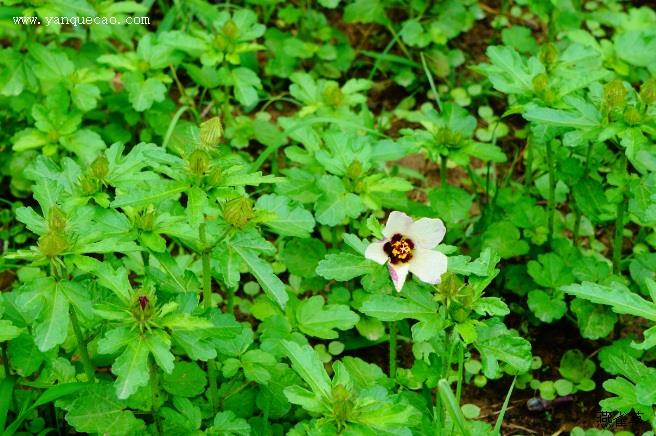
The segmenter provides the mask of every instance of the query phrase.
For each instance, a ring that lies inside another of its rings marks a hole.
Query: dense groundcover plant
[[[656,10],[642,2],[598,1],[354,0],[282,1],[0,1],[0,362],[0,433],[5,436],[36,434],[160,435],[500,435],[504,434],[655,435],[656,413]]]

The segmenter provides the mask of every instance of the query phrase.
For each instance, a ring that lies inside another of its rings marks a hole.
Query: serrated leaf
[[[338,335],[335,329],[343,330],[347,330],[353,327],[359,320],[358,315],[351,311],[347,305],[337,304],[330,304],[326,305],[322,296],[314,296],[305,300],[301,300],[296,309],[295,314],[299,329],[304,333],[308,335],[325,339],[336,339]]]
[[[346,281],[365,274],[372,272],[376,265],[371,261],[361,256],[343,252],[336,254],[328,254],[324,259],[320,261],[316,269],[316,273],[326,279],[333,279],[339,281]]]
[[[143,336],[138,336],[136,340],[129,342],[122,354],[117,357],[112,366],[112,372],[118,377],[115,383],[116,394],[119,399],[126,399],[136,392],[138,388],[148,385],[150,375],[149,374],[148,361],[149,351],[146,340]]]

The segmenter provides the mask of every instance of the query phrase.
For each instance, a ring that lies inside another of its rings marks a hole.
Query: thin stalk
[[[151,374],[150,379],[152,404],[151,411],[155,424],[156,434],[159,435],[163,434],[161,422],[158,413],[159,408],[157,404],[157,398],[159,394],[158,375],[157,368],[152,359],[151,358],[150,365],[150,370]]]
[[[532,142],[529,135],[529,139],[527,141],[527,146],[525,176],[525,183],[528,188],[533,184],[532,177],[533,155],[533,149]]]
[[[440,188],[443,189],[447,186],[447,160],[448,160],[447,156],[443,155],[441,155],[440,168],[440,181],[441,183]]]
[[[578,240],[580,229],[580,225],[582,217],[581,209],[577,207],[575,214],[575,221],[573,231],[573,241],[575,245],[578,245]],[[584,179],[587,177],[589,170],[589,163],[591,155],[593,144],[594,143],[590,142],[587,149],[583,176],[582,179]]]
[[[546,148],[548,171],[548,181],[549,185],[548,198],[548,212],[547,216],[548,238],[548,245],[552,246],[554,227],[555,203],[555,179],[553,163],[552,146],[551,141],[547,141]]]
[[[234,313],[234,290],[230,288],[226,288],[227,298],[227,312],[230,313]]]
[[[464,350],[465,348],[464,343],[460,343],[459,349],[458,360],[458,368],[456,392],[456,400],[459,405],[460,403],[462,390],[462,386],[464,366]]]
[[[392,380],[396,380],[396,366],[397,344],[397,325],[396,321],[390,321],[389,324],[389,375]]]
[[[186,106],[182,106],[177,111],[169,124],[162,143],[162,149],[166,149],[173,133],[174,129],[183,113],[189,108]]]
[[[208,310],[212,308],[211,270],[210,267],[210,252],[207,244],[206,231],[206,223],[204,222],[199,225],[199,237],[201,245],[202,255],[203,300],[204,306]],[[207,363],[209,380],[209,396],[211,407],[215,413],[218,409],[218,398],[217,373],[214,359],[209,359]]]
[[[74,308],[70,305],[70,318],[77,341],[78,346],[85,373],[86,373],[89,382],[94,382],[95,380],[94,369],[91,363],[86,344],[80,328],[78,319]]]
[[[623,236],[624,224],[624,211],[626,207],[626,196],[623,192],[621,201],[617,204],[617,215],[615,227],[615,235],[613,245],[613,269],[614,273],[619,274],[621,269],[621,265],[620,264],[621,260]]]
[[[207,245],[206,230],[206,223],[204,222],[199,225],[199,238],[201,245],[203,290],[203,301],[205,309],[210,309],[212,306],[211,272],[210,261],[210,253]]]
[[[11,376],[7,348],[7,342],[2,342],[0,345],[2,350],[2,354],[3,364],[4,374],[5,378],[9,378]]]

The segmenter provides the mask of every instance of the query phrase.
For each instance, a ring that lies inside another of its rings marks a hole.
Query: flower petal
[[[440,283],[442,274],[443,274],[447,271],[448,257],[441,252],[419,248],[414,250],[414,256],[408,265],[411,272],[422,281],[427,283],[434,284]]]
[[[366,258],[375,262],[382,265],[388,260],[388,255],[384,252],[383,248],[386,241],[375,241],[368,245],[365,252],[365,258]]]
[[[382,233],[386,238],[390,238],[395,234],[400,234],[405,235],[408,231],[413,222],[412,218],[404,213],[397,211],[392,211],[389,216],[385,228]]]
[[[422,218],[410,225],[407,231],[407,235],[418,247],[426,249],[432,249],[442,241],[446,232],[445,224],[440,219]]]
[[[409,264],[404,264],[394,265],[388,262],[388,269],[396,290],[400,292],[404,284],[410,268]]]

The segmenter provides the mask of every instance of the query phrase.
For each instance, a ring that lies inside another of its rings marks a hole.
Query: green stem
[[[532,177],[533,155],[533,148],[531,139],[529,138],[527,141],[527,149],[525,175],[525,183],[528,188],[533,184]]]
[[[443,155],[441,155],[440,168],[440,181],[441,183],[440,188],[443,189],[447,186],[447,160],[448,160],[447,156]]]
[[[234,290],[230,288],[226,288],[227,298],[227,312],[230,313],[234,313]]]
[[[210,263],[210,256],[209,247],[207,246],[206,229],[206,223],[204,222],[199,225],[199,238],[201,245],[202,269],[203,291],[203,301],[205,309],[210,309],[212,305],[211,270]]]
[[[462,388],[463,375],[464,365],[464,350],[465,348],[464,343],[460,343],[459,347],[458,362],[458,372],[457,376],[456,399],[457,403],[460,404]]]
[[[551,141],[547,141],[546,146],[548,173],[548,181],[549,185],[548,198],[547,230],[548,234],[548,244],[551,248],[552,245],[554,229],[555,201],[555,182],[553,162],[552,147]]]
[[[162,147],[164,149],[166,149],[173,133],[174,129],[183,113],[189,108],[186,106],[182,106],[177,111],[169,124],[163,140]]]
[[[85,373],[86,373],[88,381],[91,382],[95,381],[94,369],[91,363],[86,344],[80,328],[79,323],[75,309],[70,305],[70,318],[77,341],[78,346]]]
[[[396,366],[397,344],[397,325],[396,321],[390,321],[389,324],[389,375],[392,380],[396,381]]]
[[[157,402],[157,398],[159,394],[158,375],[157,368],[152,359],[150,361],[150,372],[151,398],[152,404],[151,411],[155,425],[156,433],[158,436],[164,433],[163,432],[161,422],[158,413],[159,408]]]
[[[623,236],[624,224],[624,211],[626,207],[626,196],[623,192],[621,200],[617,206],[617,215],[615,227],[615,235],[613,245],[613,269],[614,273],[619,274],[621,269],[621,265],[620,264],[621,260]]]
[[[210,267],[210,251],[207,244],[206,231],[206,223],[204,222],[199,225],[199,237],[201,245],[202,255],[202,263],[203,297],[204,307],[208,310],[212,308],[211,270]],[[207,363],[209,380],[209,398],[212,409],[215,413],[218,409],[218,398],[217,373],[214,359],[209,359]]]
[[[5,378],[9,378],[11,376],[10,369],[9,359],[7,349],[7,342],[2,342],[1,344],[2,352],[3,366]]]
[[[575,221],[573,231],[573,241],[575,245],[578,245],[578,240],[580,229],[580,225],[582,217],[582,212],[577,206],[575,213]],[[583,180],[587,177],[589,170],[589,161],[590,161],[593,144],[594,143],[590,142],[587,149],[585,162],[584,171],[582,178]]]

